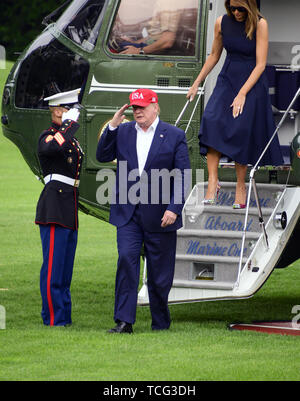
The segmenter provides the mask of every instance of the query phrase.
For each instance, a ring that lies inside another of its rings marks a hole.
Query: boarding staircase
[[[232,290],[237,282],[245,215],[245,209],[232,209],[235,196],[235,183],[222,182],[218,200],[215,206],[202,204],[203,197],[202,193],[206,191],[206,185],[197,184],[194,188],[186,203],[183,216],[184,226],[178,232],[175,275],[173,285],[175,287],[189,287],[221,290]],[[246,239],[242,262],[245,264],[256,244],[261,234],[261,228],[257,211],[256,201],[253,194],[250,200],[249,216],[246,226]],[[284,190],[284,185],[266,184],[257,184],[262,212],[266,222],[270,219],[276,205]]]

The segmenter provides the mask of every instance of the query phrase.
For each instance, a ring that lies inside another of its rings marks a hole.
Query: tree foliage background
[[[0,45],[4,46],[6,50],[6,56],[8,60],[14,60],[18,57],[18,53],[22,52],[32,41],[38,34],[42,32],[45,27],[42,23],[43,19],[53,11],[66,2],[66,0],[1,0],[0,27]]]

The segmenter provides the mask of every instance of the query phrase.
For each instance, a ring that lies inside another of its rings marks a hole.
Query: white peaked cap
[[[74,103],[78,103],[78,96],[80,92],[81,88],[74,90],[71,91],[58,93],[49,97],[45,98],[44,101],[49,101],[48,105],[51,106],[57,106],[66,105]]]

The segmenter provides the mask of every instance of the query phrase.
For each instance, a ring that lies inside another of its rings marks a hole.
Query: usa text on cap
[[[158,98],[157,94],[153,91],[149,89],[139,89],[131,93],[129,98],[130,100],[130,106],[136,105],[137,106],[145,107],[152,103],[158,103]]]
[[[58,93],[49,97],[45,98],[44,101],[48,101],[48,105],[53,107],[57,107],[65,105],[69,105],[71,104],[78,103],[78,96],[80,92],[80,88],[75,90],[64,92]]]

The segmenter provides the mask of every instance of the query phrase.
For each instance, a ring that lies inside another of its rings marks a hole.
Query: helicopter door
[[[268,64],[266,69],[269,81],[269,90],[276,124],[278,124],[287,109],[300,86],[300,32],[298,27],[299,23],[298,18],[300,11],[300,5],[298,0],[291,0],[285,3],[279,0],[262,1],[261,13],[266,16],[269,26],[269,43]],[[290,156],[290,145],[294,138],[300,130],[300,99],[298,98],[281,128],[279,132],[279,137],[285,164],[289,165],[291,163]]]
[[[106,35],[99,51],[99,62],[94,69],[90,84],[89,95],[87,99],[88,119],[87,134],[88,157],[86,161],[88,169],[99,169],[100,163],[96,161],[95,150],[100,136],[111,119],[116,110],[128,102],[130,93],[136,89],[143,87],[150,88],[158,93],[162,120],[174,124],[186,101],[186,93],[198,74],[202,64],[204,55],[204,35],[200,35],[200,27],[204,25],[208,8],[208,2],[204,0],[156,0],[149,2],[142,2],[138,0],[120,0],[108,24]],[[193,121],[187,135],[188,142],[197,141],[197,132],[199,132]],[[126,114],[128,120],[133,120],[132,110],[127,110]],[[187,121],[182,121],[181,129],[187,125]]]

